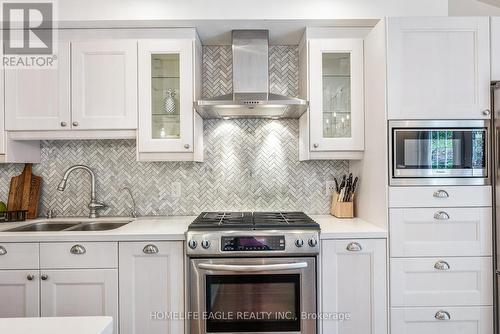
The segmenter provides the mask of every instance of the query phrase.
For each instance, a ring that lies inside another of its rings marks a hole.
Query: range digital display
[[[272,251],[285,250],[285,236],[239,236],[237,237],[221,237],[221,251]]]

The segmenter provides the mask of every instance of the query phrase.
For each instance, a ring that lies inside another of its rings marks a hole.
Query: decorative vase
[[[175,95],[175,91],[172,89],[168,89],[165,94],[166,94],[165,98],[164,99],[164,113],[172,114],[175,113],[176,108],[175,107],[175,98],[174,100]]]

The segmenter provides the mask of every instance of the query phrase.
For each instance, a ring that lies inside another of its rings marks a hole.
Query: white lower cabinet
[[[492,209],[487,207],[477,207],[475,208],[397,208],[389,210],[390,224],[390,235],[391,257],[443,256],[492,256]]]
[[[323,240],[321,254],[320,311],[323,315],[332,318],[329,320],[323,319],[320,324],[323,334],[387,334],[386,265],[386,239],[360,239],[358,240]],[[345,316],[350,318],[342,321],[332,319],[338,316]]]
[[[471,334],[493,334],[493,307],[431,307],[409,308],[395,308],[391,309],[391,334],[398,334]]]
[[[41,275],[41,317],[87,316],[109,316],[113,317],[114,325],[114,333],[118,333],[118,276],[117,269],[78,269],[74,270],[42,270]]]
[[[0,270],[0,318],[15,317],[38,317],[40,314],[39,305],[39,293],[40,287],[38,277],[38,270]]]
[[[161,319],[162,315],[182,316],[184,311],[184,261],[183,242],[176,241],[158,242],[123,242],[119,244],[120,292],[120,320],[121,334],[175,334],[184,333],[184,321],[180,320]]]
[[[446,258],[419,258],[391,259],[391,307],[418,306],[438,306],[442,305],[455,306],[487,306],[492,305],[493,267],[491,257],[450,257]]]

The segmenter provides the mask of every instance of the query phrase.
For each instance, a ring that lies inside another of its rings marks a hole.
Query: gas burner
[[[302,212],[202,212],[189,226],[186,236],[187,255],[191,257],[205,257],[210,256],[225,257],[238,256],[242,257],[257,256],[317,255],[319,251],[319,224]]]
[[[242,229],[246,230],[279,229],[319,229],[319,225],[303,212],[214,212],[203,212],[197,217],[189,227],[189,230],[218,229]]]

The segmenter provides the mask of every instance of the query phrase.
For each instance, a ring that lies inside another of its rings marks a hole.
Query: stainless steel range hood
[[[298,118],[307,110],[308,102],[301,99],[269,93],[269,58],[268,54],[269,32],[265,30],[232,30],[233,72],[233,93],[212,98],[195,101],[194,108],[204,118]]]

